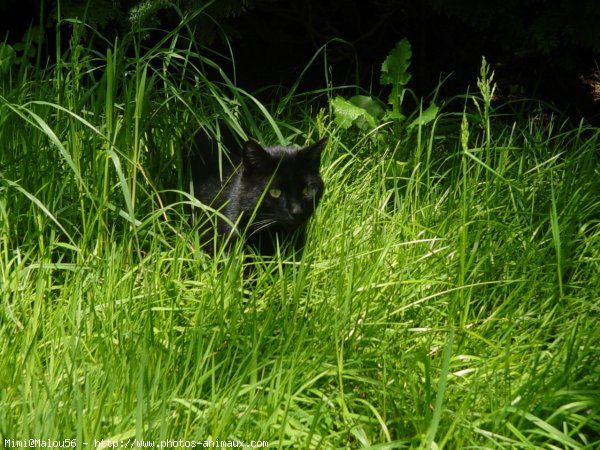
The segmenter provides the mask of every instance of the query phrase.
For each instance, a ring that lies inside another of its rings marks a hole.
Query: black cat
[[[304,243],[304,226],[313,213],[323,195],[324,185],[319,173],[321,154],[327,139],[322,139],[308,147],[296,149],[281,146],[263,147],[255,141],[248,141],[243,145],[241,153],[219,154],[214,141],[207,143],[206,139],[201,139],[197,150],[200,156],[192,168],[194,183],[194,193],[200,202],[218,211],[223,217],[217,216],[216,223],[207,220],[201,228],[202,240],[207,248],[216,238],[230,245],[242,237],[245,244],[255,248],[261,255],[273,255],[278,245],[292,243],[294,250],[301,250]]]

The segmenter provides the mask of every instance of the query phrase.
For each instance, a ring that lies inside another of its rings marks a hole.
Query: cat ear
[[[260,144],[255,141],[249,140],[244,144],[243,155],[243,164],[244,168],[250,172],[259,170],[263,170],[269,166],[270,160],[269,155],[266,151]]]
[[[310,165],[317,168],[320,166],[321,153],[327,142],[327,137],[321,139],[315,143],[301,150],[303,154],[307,157]]]

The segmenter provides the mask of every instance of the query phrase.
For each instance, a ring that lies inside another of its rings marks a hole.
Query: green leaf
[[[388,110],[385,114],[383,118],[386,121],[396,121],[400,122],[406,120],[406,116],[405,116],[398,111]]]
[[[356,105],[353,103],[339,96],[338,96],[331,101],[335,116],[334,122],[343,129],[347,129],[355,123],[360,128],[364,129],[368,127],[373,128],[377,126],[377,121],[366,109]]]
[[[390,84],[392,88],[388,101],[388,103],[392,105],[395,112],[399,112],[402,103],[404,92],[404,87],[410,79],[411,75],[408,71],[410,64],[410,59],[412,55],[411,46],[407,39],[402,39],[390,53],[382,64],[380,80],[382,84]]]
[[[368,96],[358,95],[350,98],[350,102],[356,106],[361,108],[368,112],[372,116],[377,119],[382,119],[384,112],[384,110],[381,106],[378,101]]]
[[[427,124],[432,121],[436,118],[439,111],[439,107],[438,107],[432,102],[427,109],[421,112],[421,114],[410,124],[408,128],[411,128],[415,126],[422,126]]]
[[[13,63],[15,59],[15,51],[9,44],[0,43],[0,76],[4,76],[8,74]]]
[[[406,85],[412,76],[408,71],[412,54],[410,42],[405,38],[398,42],[395,47],[390,53],[382,64],[381,73],[381,84],[391,84],[394,88],[398,85]]]

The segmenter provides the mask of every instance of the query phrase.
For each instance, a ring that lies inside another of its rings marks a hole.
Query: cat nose
[[[290,206],[290,212],[292,216],[297,217],[302,215],[303,214],[303,210],[301,205],[297,202],[292,202]]]

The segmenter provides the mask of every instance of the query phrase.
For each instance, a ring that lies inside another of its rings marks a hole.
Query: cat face
[[[323,139],[312,145],[301,149],[292,149],[284,147],[271,147],[263,148],[258,143],[251,141],[246,143],[243,151],[242,174],[242,183],[245,187],[243,191],[249,195],[248,204],[258,205],[251,228],[255,231],[268,228],[282,228],[288,230],[292,230],[305,223],[314,211],[322,196],[324,188],[324,184],[320,176],[319,171],[321,152],[327,140]]]

